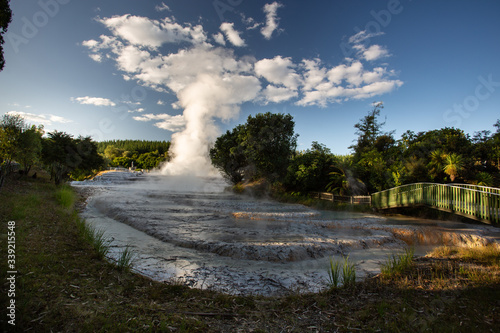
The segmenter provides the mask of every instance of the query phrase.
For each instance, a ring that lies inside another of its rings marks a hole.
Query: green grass
[[[342,276],[343,286],[346,288],[352,288],[355,286],[356,280],[356,274],[355,265],[353,262],[349,261],[349,257],[345,257],[342,269]]]
[[[405,249],[404,253],[397,255],[390,255],[388,259],[381,269],[381,273],[385,276],[391,276],[400,275],[407,271],[411,268],[413,264],[414,252],[414,248],[410,247]]]
[[[343,262],[335,260],[331,257],[328,272],[329,279],[328,284],[331,290],[339,287],[342,282],[342,288],[354,288],[356,281],[356,276],[355,263],[350,262],[348,256],[343,258]]]
[[[56,192],[56,199],[59,204],[60,205],[65,208],[72,208],[75,202],[76,198],[76,196],[74,192],[69,185],[62,185]]]
[[[136,253],[133,251],[129,245],[128,245],[119,253],[118,258],[116,261],[116,266],[117,266],[119,270],[130,270],[134,261],[136,257]]]
[[[342,267],[340,262],[331,258],[330,260],[330,264],[328,272],[329,280],[329,284],[330,288],[337,288],[339,285],[341,281],[341,271]]]
[[[110,243],[110,239],[105,235],[105,231],[101,229],[96,229],[94,226],[90,225],[80,218],[76,217],[75,222],[78,232],[80,239],[89,244],[94,248],[97,258],[102,259],[106,257],[109,252]]]

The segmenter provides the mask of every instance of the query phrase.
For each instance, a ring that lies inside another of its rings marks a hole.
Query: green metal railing
[[[334,202],[338,202],[352,204],[359,204],[370,205],[371,203],[371,196],[344,196],[334,195],[333,193],[325,192],[310,192],[309,195],[313,198],[321,199],[322,200],[326,200]]]
[[[382,209],[420,205],[424,205],[461,215],[492,224],[500,224],[500,189],[488,187],[463,184],[452,184],[416,183],[401,186],[372,194],[372,206],[378,209]]]

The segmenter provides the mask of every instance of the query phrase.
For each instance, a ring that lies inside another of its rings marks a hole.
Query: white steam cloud
[[[180,174],[205,175],[215,172],[208,158],[209,147],[220,134],[215,123],[216,119],[226,121],[238,117],[241,103],[252,101],[263,104],[295,101],[296,105],[326,106],[330,103],[371,97],[392,91],[402,85],[401,81],[392,78],[396,74],[385,67],[366,68],[366,63],[388,55],[384,47],[371,47],[360,51],[356,59],[347,58],[340,64],[330,68],[323,65],[320,59],[305,59],[295,64],[291,57],[277,56],[271,59],[256,59],[251,56],[236,56],[232,48],[244,46],[245,42],[232,23],[222,23],[219,32],[207,34],[201,25],[180,24],[172,17],[159,20],[129,15],[98,19],[109,30],[111,35],[101,35],[98,40],[87,40],[81,44],[88,48],[92,59],[99,62],[105,59],[112,59],[128,80],[133,80],[156,91],[175,94],[177,99],[172,108],[184,110],[182,115],[158,114],[145,114],[133,118],[137,121],[153,121],[156,126],[173,132],[171,151],[173,158],[163,169],[164,174],[176,175]],[[265,7],[270,36],[277,27],[276,11],[281,5],[274,3]],[[350,43],[356,45],[372,36],[365,33],[354,36]],[[86,98],[79,103],[105,104],[103,100]]]

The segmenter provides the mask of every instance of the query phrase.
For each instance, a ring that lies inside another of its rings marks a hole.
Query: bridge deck
[[[379,209],[384,209],[400,207],[407,207],[419,205],[423,205],[481,221],[493,224],[500,224],[500,189],[496,188],[477,186],[465,184],[452,184],[416,183],[401,186],[372,194],[372,207]]]

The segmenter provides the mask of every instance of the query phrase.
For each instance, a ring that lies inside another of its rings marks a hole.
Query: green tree
[[[121,156],[113,159],[112,164],[112,166],[119,167],[130,168],[133,162],[133,159],[128,157],[122,156]]]
[[[492,187],[494,184],[494,180],[493,176],[489,173],[485,172],[479,172],[476,177],[477,185],[482,186]]]
[[[123,151],[128,151],[135,152],[139,155],[145,153],[152,152],[157,150],[161,155],[165,155],[168,151],[170,146],[170,142],[166,141],[157,141],[135,140],[110,140],[106,141],[98,142],[98,152],[103,155],[105,150],[108,146],[114,146],[114,147]],[[115,156],[113,157],[119,157]]]
[[[12,12],[10,8],[10,0],[0,0],[0,71],[2,71],[4,67],[5,63],[3,48],[4,41],[3,35],[8,31],[8,27],[12,20]]]
[[[496,132],[492,137],[492,142],[493,140],[492,147],[492,152],[491,157],[492,155],[492,160],[496,161],[496,166],[499,171],[500,169],[500,118],[493,126],[497,128]]]
[[[157,168],[160,164],[162,162],[165,160],[165,156],[161,155],[158,151],[159,150],[155,150],[155,151],[142,154],[138,156],[136,160],[135,159],[137,168],[146,169],[152,169]]]
[[[87,178],[91,176],[104,167],[105,163],[104,158],[98,154],[97,149],[97,144],[93,141],[91,137],[81,137],[81,136],[74,140],[75,150],[74,152],[69,152],[74,156],[73,163],[70,167],[71,167],[71,171],[70,175],[72,179],[79,180]]]
[[[19,139],[19,148],[16,153],[16,161],[22,165],[23,170],[23,174],[28,175],[29,171],[31,170],[32,166],[40,162],[41,157],[42,145],[43,126],[36,127],[35,125],[30,126],[32,127],[26,129],[20,134]]]
[[[464,160],[462,156],[454,153],[453,153],[446,155],[446,157],[444,163],[443,171],[448,175],[450,176],[451,183],[452,182],[454,182],[457,177],[458,177],[460,173],[464,168],[464,164],[465,164]]]
[[[358,161],[358,168],[362,170],[360,178],[363,183],[366,184],[369,192],[380,191],[394,186],[392,173],[390,169],[383,153],[376,150],[376,149],[372,149],[361,154],[361,160]]]
[[[342,196],[345,195],[358,195],[363,193],[366,191],[366,187],[362,181],[354,176],[354,169],[353,160],[352,156],[349,155],[345,156],[336,156],[336,162],[330,167],[334,170],[329,173],[331,181],[327,186],[327,190]]]
[[[414,155],[407,159],[406,159],[404,164],[406,171],[405,179],[404,183],[409,183],[424,182],[428,180],[428,175],[427,164],[426,159]]]
[[[89,175],[102,168],[104,164],[104,160],[97,152],[97,144],[89,137],[80,137],[75,139],[69,134],[62,132],[55,131],[48,134],[48,138],[44,139],[42,143],[42,159],[50,171],[52,177],[57,185],[63,181],[70,178],[71,175],[79,177]]]
[[[42,143],[42,159],[45,164],[50,170],[51,177],[55,182],[57,186],[65,179],[69,177],[69,173],[72,169],[74,162],[68,152],[72,152],[76,151],[76,146],[71,135],[63,132],[56,131],[48,133],[48,138],[44,139]]]
[[[258,114],[254,117],[249,116],[246,123],[226,133],[217,139],[213,147],[210,151],[210,155],[213,165],[222,172],[225,177],[234,183],[238,182],[244,179],[249,180],[265,178],[272,182],[278,180],[282,181],[286,175],[287,168],[295,150],[297,137],[294,133],[294,123],[291,115],[275,114],[269,112],[265,114]]]
[[[334,161],[334,157],[330,150],[324,145],[317,142],[313,142],[310,149],[295,154],[290,161],[284,183],[285,187],[289,190],[301,192],[316,191],[324,191],[328,183],[329,178],[330,166]]]
[[[244,149],[244,154],[249,165],[253,167],[249,178],[258,178],[263,177],[271,181],[282,180],[286,175],[287,168],[296,148],[297,135],[294,134],[294,125],[293,116],[289,115],[268,113],[248,117],[241,143]]]
[[[124,152],[124,150],[118,148],[113,145],[108,145],[104,150],[104,156],[108,159],[112,161],[114,159],[118,157],[122,157]]]
[[[443,150],[439,148],[431,152],[429,157],[430,161],[428,164],[429,170],[429,174],[432,180],[437,180],[441,181],[444,177],[443,171],[447,154],[444,153]]]
[[[368,150],[372,149],[378,137],[382,134],[381,130],[385,122],[382,123],[378,121],[378,117],[380,116],[380,112],[383,107],[383,103],[379,102],[374,104],[372,110],[363,118],[357,123],[353,126],[357,129],[355,133],[358,137],[356,145],[351,146],[350,148],[354,149],[355,153],[357,156],[356,160],[361,159],[360,155]]]
[[[244,153],[244,149],[240,139],[244,137],[245,126],[239,125],[231,131],[228,130],[225,134],[217,138],[213,148],[211,148],[209,154],[213,165],[220,171],[222,175],[232,183],[236,184],[242,181],[244,176],[244,171],[248,164]]]
[[[27,128],[23,118],[18,115],[13,115],[5,114],[0,123],[0,189],[3,186],[6,178],[11,172],[13,163],[17,153],[19,152],[21,148],[19,139],[22,133]]]
[[[394,186],[394,179],[399,181],[401,177],[397,172],[393,174],[394,170],[390,170],[390,166],[396,162],[401,152],[401,145],[396,145],[396,141],[393,137],[393,132],[382,132],[382,128],[386,123],[378,121],[383,104],[383,102],[373,103],[373,108],[367,115],[354,125],[358,138],[356,144],[349,148],[354,149],[353,163],[357,166],[359,179],[366,185],[369,192],[378,191]]]

